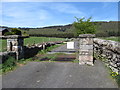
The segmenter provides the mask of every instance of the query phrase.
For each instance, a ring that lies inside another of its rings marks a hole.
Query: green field
[[[55,38],[43,37],[29,37],[31,38],[26,38],[24,41],[24,45],[31,45],[35,43],[35,44],[40,43],[48,42],[53,41],[62,41],[66,39],[62,38]]]
[[[7,41],[5,40],[1,40],[0,38],[0,53],[2,51],[6,51],[7,47],[6,49],[7,45]]]
[[[24,45],[31,45],[35,43],[35,44],[40,43],[54,41],[62,41],[66,39],[62,38],[56,38],[42,37],[32,37],[24,39]],[[6,40],[0,40],[0,53],[2,51],[6,51],[7,44]]]
[[[109,40],[116,41],[120,42],[120,37],[105,37],[107,38],[103,38],[101,39]]]

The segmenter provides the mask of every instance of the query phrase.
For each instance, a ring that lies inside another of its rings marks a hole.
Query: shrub
[[[20,30],[16,28],[12,28],[11,31],[12,32],[7,32],[3,35],[21,35],[21,31]]]
[[[3,35],[13,35],[13,33],[11,32],[7,32]]]
[[[2,67],[2,71],[5,72],[13,69],[14,66],[16,66],[16,62],[15,58],[14,58],[10,56],[9,56],[7,60],[3,63]]]
[[[80,19],[76,17],[74,17],[78,20],[77,21],[73,23],[74,28],[75,26],[76,34],[75,32],[76,35],[74,36],[77,36],[81,34],[94,34],[96,30],[96,29],[95,25],[91,22],[91,17],[86,20],[84,19],[86,18],[82,18]]]
[[[20,30],[16,28],[12,28],[11,31],[14,35],[21,35],[21,31]]]

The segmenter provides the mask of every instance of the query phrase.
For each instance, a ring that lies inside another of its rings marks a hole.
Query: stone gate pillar
[[[84,64],[93,65],[93,38],[96,36],[93,34],[83,34],[79,35],[79,53],[78,57],[79,59],[79,63],[80,65]]]
[[[11,51],[16,52],[16,58],[17,60],[20,59],[24,58],[24,38],[28,38],[26,36],[12,35],[8,36],[6,36],[7,40],[7,51]]]

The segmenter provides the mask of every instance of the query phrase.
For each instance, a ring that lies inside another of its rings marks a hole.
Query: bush
[[[20,30],[16,28],[12,28],[11,31],[12,32],[7,32],[3,35],[21,35],[22,34]]]
[[[15,58],[14,58],[10,56],[9,56],[7,60],[3,63],[2,67],[2,71],[5,72],[13,69],[14,66],[16,66],[16,62]]]
[[[86,20],[84,19],[86,18],[82,18],[80,19],[76,17],[75,17],[77,20],[77,22],[74,22],[73,25],[75,27],[76,33],[75,32],[76,35],[74,36],[79,36],[81,34],[94,34],[96,30],[96,29],[95,25],[91,22],[91,17]]]
[[[13,35],[21,35],[21,31],[20,30],[16,28],[12,28],[11,33],[12,31]]]
[[[3,35],[13,35],[13,33],[11,32],[7,32]]]

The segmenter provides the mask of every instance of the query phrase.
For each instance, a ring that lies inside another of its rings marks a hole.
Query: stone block
[[[87,45],[92,44],[93,46],[93,38],[81,38],[80,41],[81,46],[83,44],[84,45],[89,44]]]
[[[94,38],[95,36],[95,34],[80,34],[79,37],[82,38]]]
[[[93,56],[89,55],[79,55],[79,63],[80,65],[85,64],[89,64],[93,65]]]
[[[80,50],[93,50],[93,45],[80,45]]]
[[[93,57],[94,56],[88,55],[80,55],[79,58],[79,60],[92,61]]]
[[[93,55],[93,50],[80,50],[79,53],[79,55]]]

